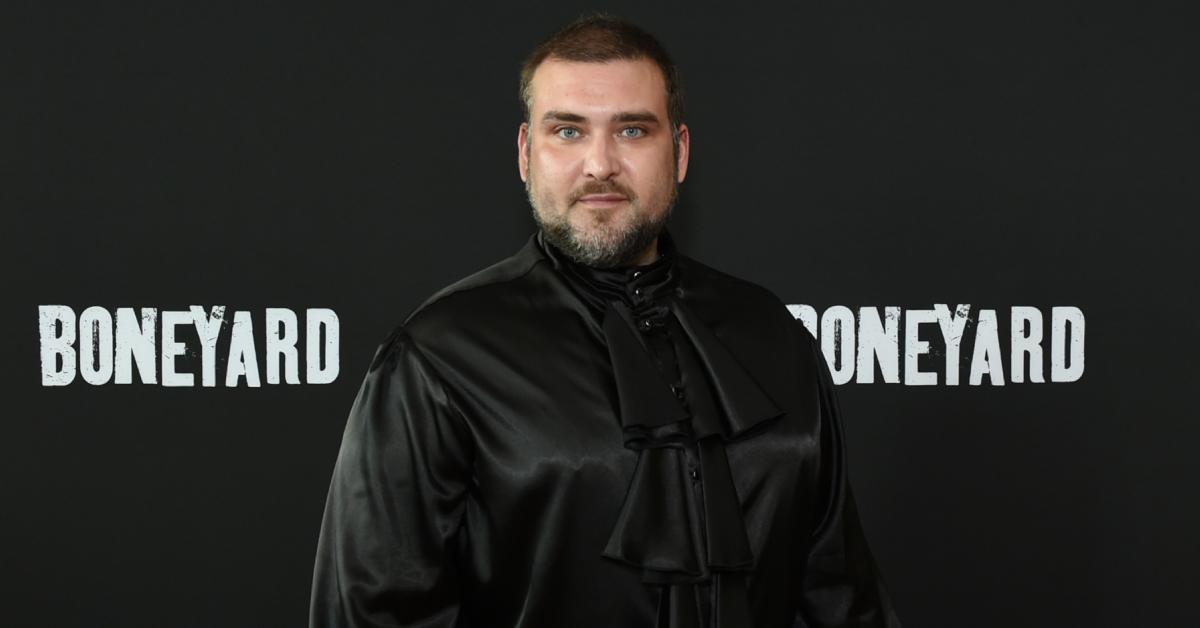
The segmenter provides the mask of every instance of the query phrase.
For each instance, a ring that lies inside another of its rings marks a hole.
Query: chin
[[[629,228],[629,220],[609,215],[588,215],[581,220],[572,222],[573,231],[581,241],[609,241],[619,239],[619,234],[623,233]]]

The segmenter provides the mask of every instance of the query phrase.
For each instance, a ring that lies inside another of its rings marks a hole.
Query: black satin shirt
[[[317,554],[311,609],[312,627],[511,627],[746,628],[899,626],[861,530],[846,473],[839,413],[828,369],[814,340],[772,293],[678,254],[668,233],[660,239],[660,260],[645,266],[601,271],[572,262],[543,240],[539,232],[517,254],[438,293],[411,315],[379,349],[352,408],[331,483]]]

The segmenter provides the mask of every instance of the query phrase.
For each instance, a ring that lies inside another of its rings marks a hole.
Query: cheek
[[[625,166],[625,170],[632,185],[639,189],[644,193],[660,195],[664,189],[671,187],[675,184],[674,171],[675,164],[673,156],[669,151],[665,155],[660,151],[647,151],[642,154],[632,155]]]
[[[558,147],[547,147],[533,150],[530,160],[530,166],[543,180],[546,184],[555,185],[563,180],[569,181],[572,176],[572,172],[579,162],[568,151]]]

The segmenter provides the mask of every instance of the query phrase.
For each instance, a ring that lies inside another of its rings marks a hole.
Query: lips
[[[592,194],[581,197],[578,201],[588,203],[615,203],[625,201],[626,197],[619,194]]]

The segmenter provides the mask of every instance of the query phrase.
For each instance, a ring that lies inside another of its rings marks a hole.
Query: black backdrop
[[[586,9],[603,8],[630,17],[660,36],[678,60],[686,87],[694,156],[672,232],[692,256],[769,287],[790,304],[916,308],[961,303],[998,310],[1003,328],[1010,306],[1075,306],[1087,316],[1085,374],[1076,382],[968,386],[925,386],[851,383],[840,387],[853,479],[869,537],[906,626],[1200,626],[1195,599],[1200,519],[1193,448],[1200,431],[1191,403],[1197,341],[1195,268],[1197,46],[1185,15],[1138,2],[1108,9],[1091,2],[1030,4],[813,2],[721,7],[502,3],[493,7],[447,3],[304,7],[283,3],[32,6],[11,22],[4,96],[14,111],[4,153],[4,324],[0,623],[12,626],[303,626],[313,558],[325,493],[347,411],[375,346],[393,325],[434,290],[517,249],[533,229],[515,164],[516,68],[536,40]],[[42,386],[39,362],[38,305],[184,309],[193,304],[249,311],[261,337],[264,308],[332,308],[340,318],[341,374],[333,384],[220,387],[170,388],[146,384]]]

